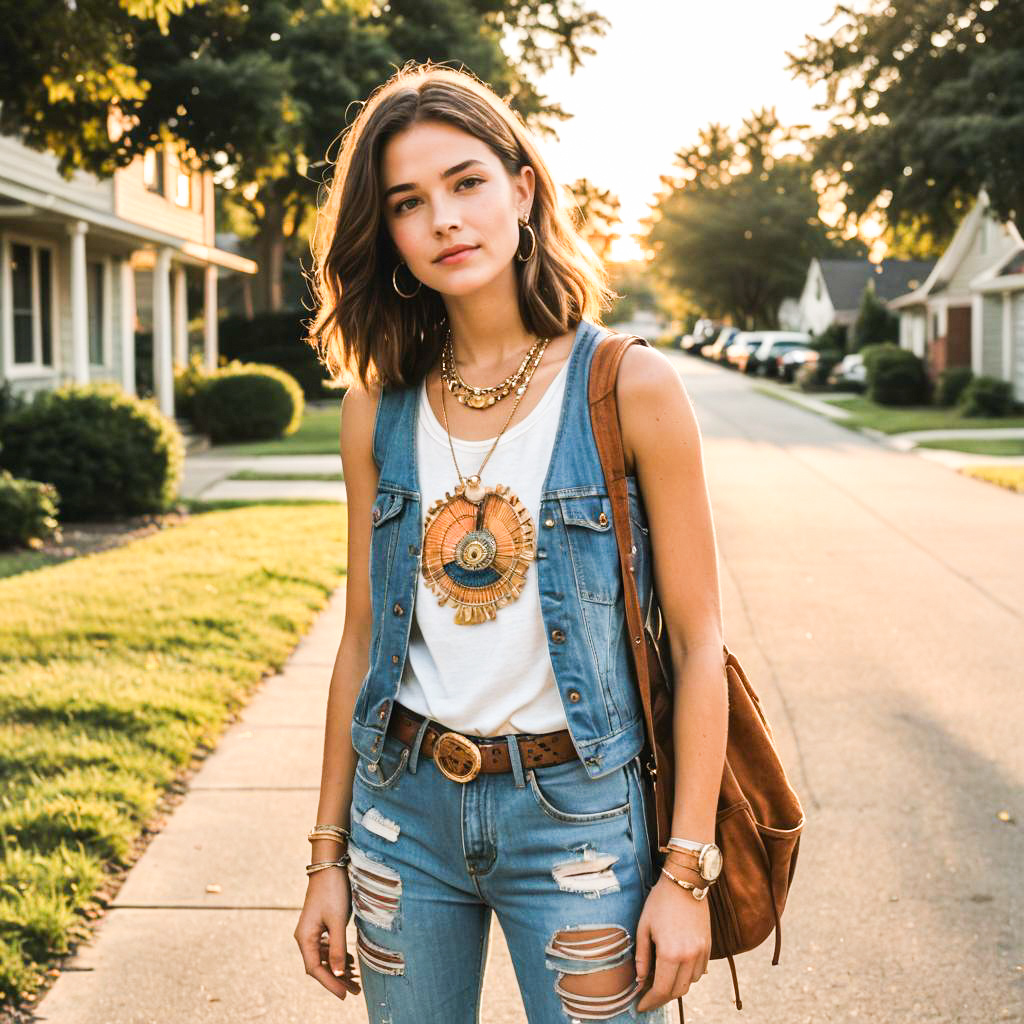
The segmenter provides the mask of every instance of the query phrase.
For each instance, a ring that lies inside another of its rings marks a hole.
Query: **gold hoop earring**
[[[516,259],[521,262],[529,262],[533,257],[536,251],[537,246],[536,235],[533,229],[529,224],[527,218],[522,218],[519,222],[520,227],[524,228],[529,232],[532,244],[529,254],[525,257],[521,256],[517,246]]]
[[[398,295],[404,299],[408,299],[414,297],[420,289],[422,282],[417,280],[417,286],[412,292],[408,294],[401,292],[397,280],[397,270],[404,264],[401,262],[395,266],[392,275],[393,288]]]

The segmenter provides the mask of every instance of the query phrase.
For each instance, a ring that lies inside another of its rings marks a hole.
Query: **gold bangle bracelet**
[[[322,870],[332,867],[346,868],[350,860],[348,854],[344,854],[339,859],[326,861],[314,862],[307,865],[305,869],[307,876]]]
[[[704,900],[710,887],[710,883],[702,889],[699,888],[692,883],[679,879],[665,868],[661,867],[661,872],[671,879],[678,886],[691,892],[696,900],[700,901]]]

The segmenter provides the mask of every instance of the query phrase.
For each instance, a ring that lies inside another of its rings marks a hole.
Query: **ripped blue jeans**
[[[432,759],[419,756],[423,727],[410,747],[387,735],[379,765],[358,759],[353,786],[349,872],[362,985],[371,1024],[477,1024],[492,909],[505,935],[530,1024],[600,1021],[610,1024],[667,1024],[667,1006],[641,1014],[634,1008],[639,996],[634,967],[636,925],[654,878],[638,758],[599,779],[590,779],[580,761],[525,769],[514,741],[509,743],[513,771],[479,775],[463,784],[443,776]]]

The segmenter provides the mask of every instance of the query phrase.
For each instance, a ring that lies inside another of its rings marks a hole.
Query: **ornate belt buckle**
[[[439,769],[447,778],[460,783],[465,783],[476,777],[480,770],[482,762],[481,754],[477,745],[463,735],[449,731],[439,736],[434,743],[433,758]]]

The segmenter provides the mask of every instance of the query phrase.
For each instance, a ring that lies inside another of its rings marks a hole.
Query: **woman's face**
[[[510,176],[492,150],[479,139],[449,124],[430,122],[416,124],[391,138],[382,151],[381,178],[385,221],[398,252],[413,275],[425,285],[447,295],[468,295],[508,271],[520,242],[519,217],[528,215],[533,199],[534,171],[527,165],[515,176]],[[474,247],[460,256],[441,261],[443,250],[462,245]],[[404,268],[398,275],[403,292],[415,287]]]

